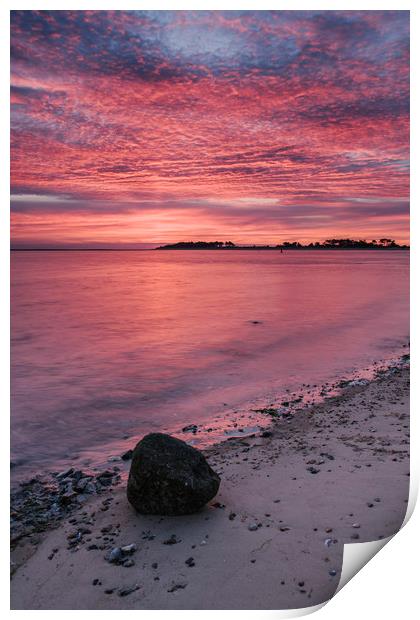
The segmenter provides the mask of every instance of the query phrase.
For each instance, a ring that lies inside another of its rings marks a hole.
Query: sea
[[[11,258],[11,441],[12,481],[41,473],[61,471],[70,465],[97,468],[113,462],[148,432],[169,432],[201,447],[234,436],[246,436],[269,422],[262,410],[310,395],[339,379],[397,358],[407,347],[409,336],[409,252],[396,250],[294,250],[283,252],[264,250],[145,250],[137,251],[13,251]]]

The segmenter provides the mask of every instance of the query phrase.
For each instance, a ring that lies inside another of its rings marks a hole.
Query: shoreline
[[[70,500],[60,515],[49,520],[40,508],[41,521],[31,534],[16,538],[13,546],[12,609],[283,609],[311,606],[329,599],[339,583],[343,543],[375,540],[394,534],[403,522],[408,498],[409,478],[409,382],[408,355],[404,355],[399,363],[377,373],[372,380],[345,381],[338,395],[328,390],[323,401],[290,412],[266,413],[272,423],[264,429],[243,437],[232,437],[203,450],[211,465],[223,477],[219,493],[209,505],[199,513],[187,517],[148,517],[135,514],[126,499],[120,463],[109,463],[105,486],[100,480],[101,472],[92,475],[96,491],[79,502],[66,482]],[[128,567],[110,564],[104,557],[114,546],[134,544],[137,548]],[[51,500],[60,484],[56,478],[55,488],[50,479],[39,494]],[[174,534],[180,543],[171,545],[161,544]],[[26,513],[35,500],[29,488]],[[194,557],[194,565],[185,564],[190,557]]]
[[[341,394],[343,387],[352,381],[371,380],[380,373],[400,364],[409,350],[409,343],[401,344],[381,359],[350,369],[319,378],[317,383],[298,383],[278,388],[267,388],[254,397],[249,396],[234,404],[223,403],[223,407],[203,418],[187,415],[177,423],[162,424],[152,427],[154,431],[167,433],[185,441],[201,451],[229,440],[233,437],[247,437],[270,427],[273,417],[270,413],[274,408],[281,414],[294,414],[304,406],[309,407],[324,400],[326,396]],[[101,443],[94,443],[88,448],[82,448],[72,456],[62,456],[54,462],[39,462],[34,466],[30,460],[16,456],[11,459],[11,487],[14,492],[21,484],[40,476],[44,481],[53,480],[53,474],[73,468],[82,471],[87,470],[94,476],[111,466],[120,465],[122,478],[128,475],[127,463],[123,462],[120,457],[135,445],[146,432],[151,432],[152,428],[142,428],[143,433],[133,429],[120,437]],[[144,421],[139,421],[139,427],[144,426]]]

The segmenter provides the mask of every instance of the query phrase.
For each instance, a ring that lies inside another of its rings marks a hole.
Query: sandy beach
[[[218,496],[204,509],[195,515],[178,517],[151,517],[136,514],[126,500],[124,481],[93,497],[79,509],[32,541],[24,537],[15,545],[12,554],[11,609],[280,609],[308,607],[325,601],[333,596],[340,579],[344,543],[357,543],[381,539],[398,531],[404,519],[409,491],[409,371],[405,361],[381,373],[373,381],[349,382],[338,396],[327,397],[322,403],[300,409],[293,415],[274,420],[270,429],[242,439],[234,438],[205,451],[208,461],[222,479]],[[135,544],[128,552],[126,565],[115,565],[106,559],[111,549]]]

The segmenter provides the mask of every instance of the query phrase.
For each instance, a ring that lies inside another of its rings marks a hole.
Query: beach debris
[[[248,525],[248,530],[250,531],[254,531],[258,530],[258,525],[255,523],[253,523]]]
[[[54,473],[49,476],[36,476],[27,481],[22,482],[11,494],[11,543],[12,549],[24,538],[44,531],[49,528],[54,527],[56,523],[76,510],[80,508],[80,499],[83,504],[88,499],[88,495],[99,495],[105,492],[112,486],[118,484],[121,478],[118,470],[107,470],[99,473],[85,472],[72,467],[64,471]],[[83,537],[78,542],[83,543]]]
[[[195,565],[195,561],[193,557],[189,557],[185,562],[186,565],[190,567],[194,567]]]
[[[201,452],[182,441],[164,433],[151,433],[143,438],[135,447],[128,480],[127,491],[127,499],[139,513],[146,514],[175,515],[191,514],[199,510],[217,494],[220,483],[220,477],[209,465]]]
[[[236,517],[236,513],[232,512],[231,511],[228,517],[230,521],[234,520]]]
[[[331,546],[333,543],[334,542],[332,538],[327,538],[324,540],[324,544],[327,548]]]
[[[356,522],[352,524],[352,527],[357,529],[360,528],[360,523]]]

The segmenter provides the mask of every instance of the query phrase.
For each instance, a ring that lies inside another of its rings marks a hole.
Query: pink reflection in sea
[[[290,407],[301,407],[329,394],[339,379],[374,371],[377,359],[389,363],[402,353],[408,338],[408,251],[308,251],[279,254],[271,251],[135,252],[14,252],[12,256],[12,446],[13,474],[16,479],[39,471],[64,469],[69,462],[97,466],[133,446],[144,433],[161,430],[174,433],[203,447],[231,436],[252,434],[270,423],[270,415],[255,410],[285,407],[281,403],[295,401]],[[182,427],[197,425],[197,432],[182,432]]]

